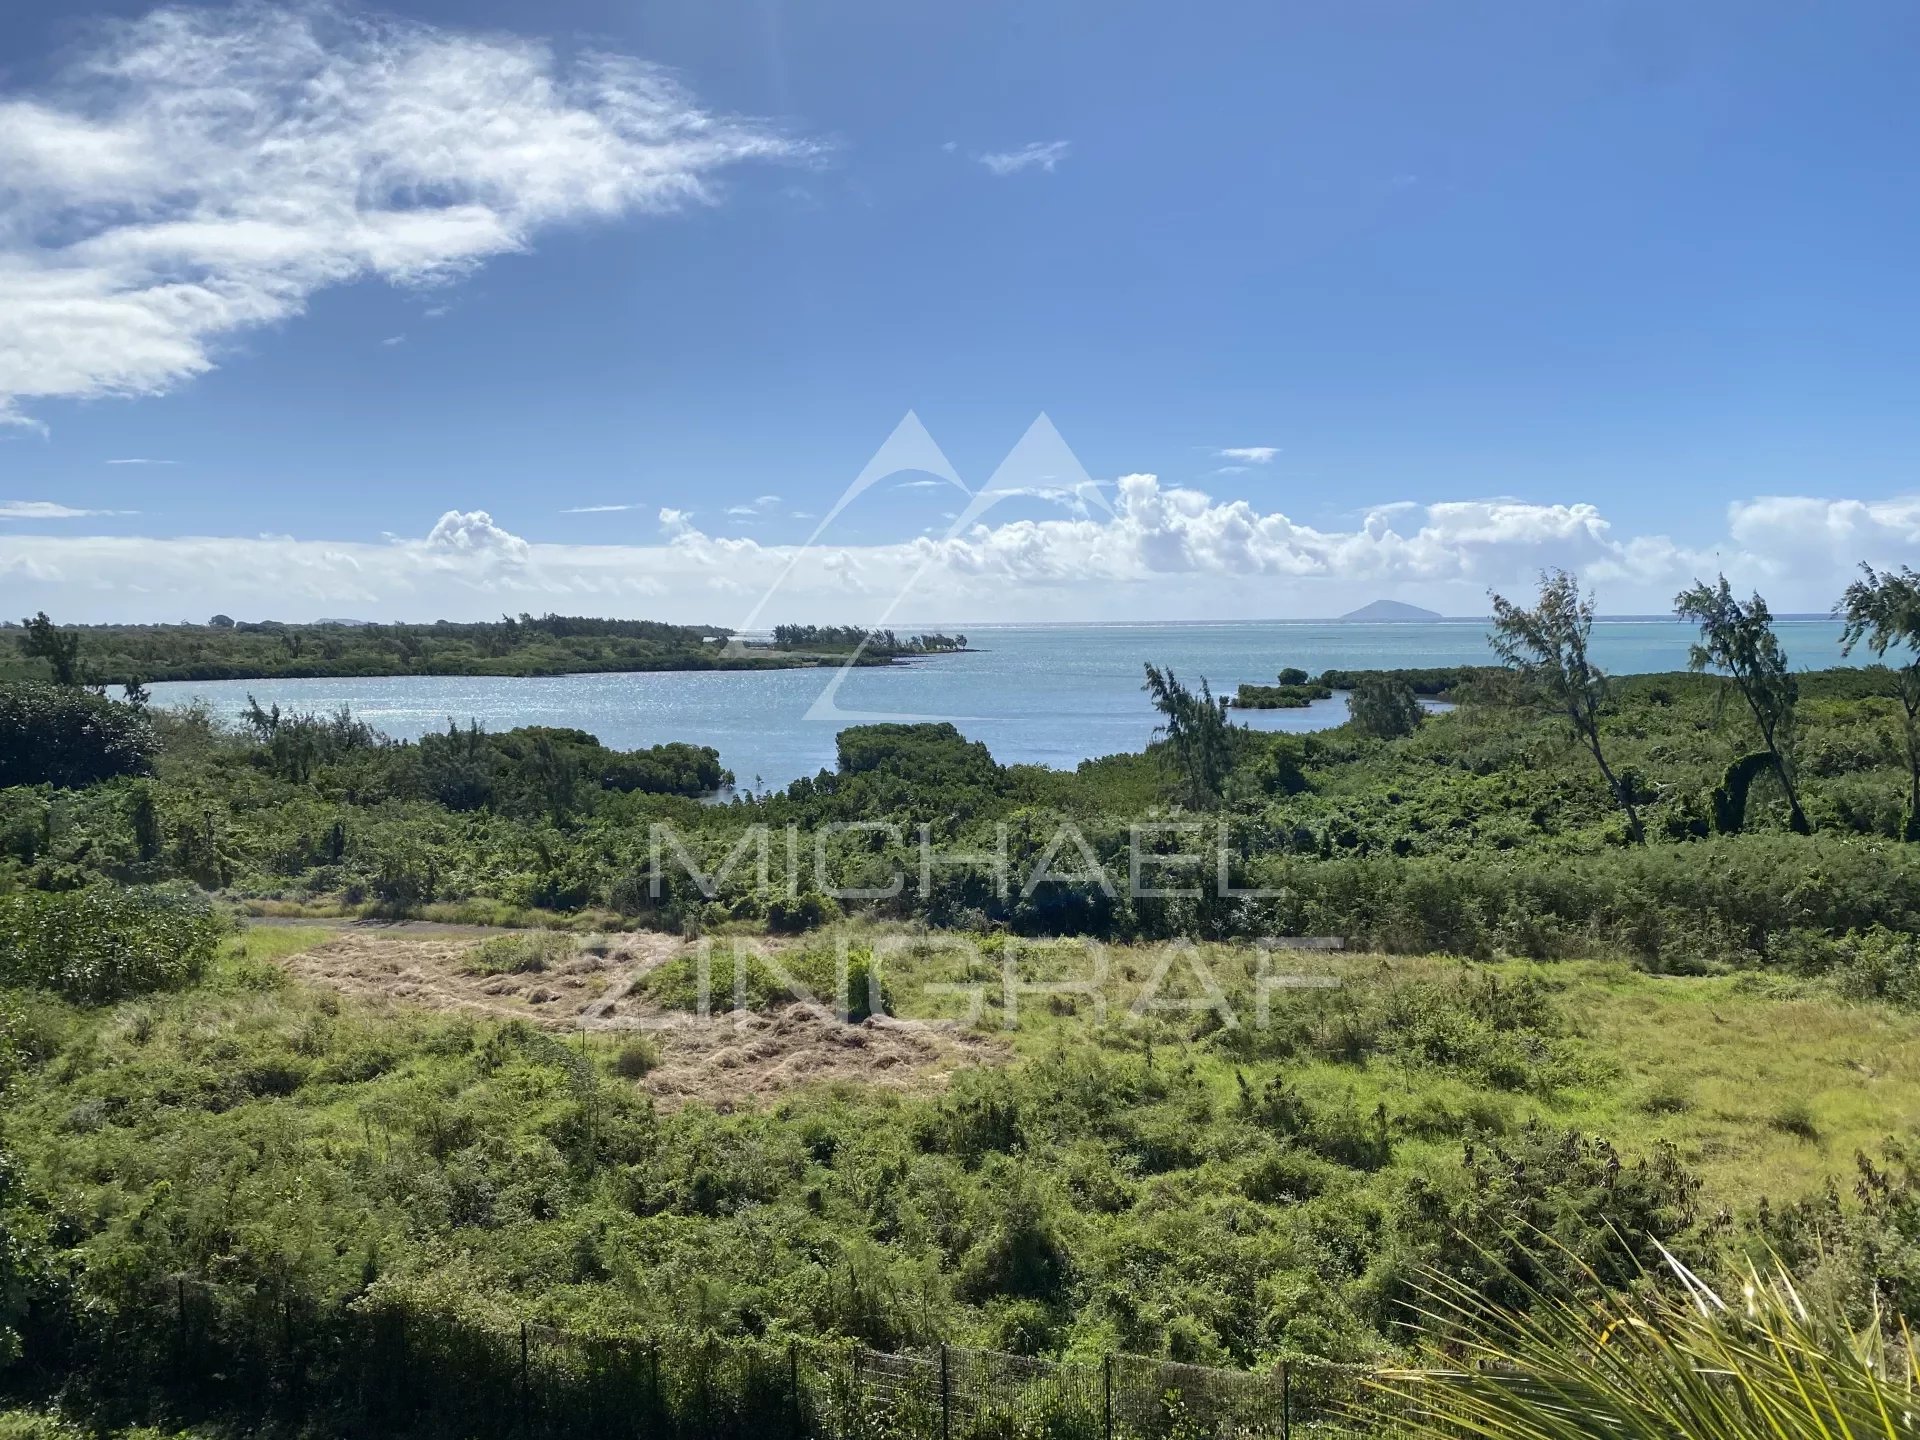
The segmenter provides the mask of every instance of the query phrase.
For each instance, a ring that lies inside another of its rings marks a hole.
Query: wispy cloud
[[[759,496],[750,503],[728,507],[726,514],[738,518],[759,518],[769,514],[780,502],[781,496],[769,494]]]
[[[381,344],[386,347],[396,347],[404,344],[407,338],[405,333],[390,336],[382,340]]]
[[[1071,142],[1064,140],[1031,142],[1014,150],[979,154],[974,158],[994,175],[1003,177],[1034,169],[1050,173],[1070,154]]]
[[[120,510],[77,508],[49,501],[8,500],[0,502],[0,519],[25,520],[56,520],[96,516],[133,514],[138,512]]]
[[[161,393],[214,367],[220,347],[239,333],[299,316],[315,291],[367,278],[417,286],[461,277],[495,256],[525,250],[539,231],[558,223],[674,210],[715,200],[718,173],[743,161],[804,159],[817,151],[767,125],[707,112],[664,71],[629,57],[591,52],[563,62],[542,42],[388,18],[314,1],[298,5],[172,6],[96,28],[67,69],[36,90],[0,91],[0,171],[7,191],[0,219],[0,312],[7,315],[8,343],[0,348],[0,423],[30,424],[22,407],[41,397],[143,396]]]
[[[645,508],[642,504],[635,503],[616,503],[570,507],[560,512],[567,514],[592,514],[622,512]]]
[[[132,458],[117,458],[107,459],[105,463],[111,465],[155,466],[170,466],[180,464],[176,460],[134,457]]]
[[[1252,464],[1268,464],[1279,454],[1279,448],[1271,446],[1237,446],[1217,449],[1214,453],[1216,457],[1227,460]]]

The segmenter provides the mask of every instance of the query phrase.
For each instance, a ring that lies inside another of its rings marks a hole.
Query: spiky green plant
[[[1728,1300],[1663,1249],[1669,1275],[1639,1294],[1534,1289],[1526,1311],[1503,1310],[1464,1284],[1433,1276],[1426,1287],[1425,1321],[1433,1338],[1425,1367],[1380,1373],[1373,1389],[1369,1428],[1403,1436],[1483,1437],[1487,1440],[1558,1440],[1602,1436],[1620,1440],[1845,1440],[1920,1436],[1919,1367],[1904,1321],[1875,1309],[1858,1329],[1834,1305],[1809,1299],[1783,1264],[1748,1267],[1741,1293]]]

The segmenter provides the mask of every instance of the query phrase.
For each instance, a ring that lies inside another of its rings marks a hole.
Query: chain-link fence
[[[953,1346],[890,1354],[847,1342],[605,1335],[369,1300],[323,1310],[271,1287],[225,1286],[180,1276],[117,1307],[118,1323],[103,1332],[50,1321],[36,1348],[64,1345],[66,1362],[126,1391],[155,1390],[181,1413],[277,1416],[358,1433],[522,1440],[551,1436],[660,1440],[1298,1440],[1385,1432],[1381,1424],[1356,1422],[1369,1387],[1365,1369],[1300,1360],[1252,1374],[1122,1354],[1068,1363]]]

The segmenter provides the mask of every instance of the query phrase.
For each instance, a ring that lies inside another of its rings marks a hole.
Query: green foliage
[[[891,1013],[892,1003],[880,970],[869,947],[817,943],[800,949],[769,951],[738,945],[718,945],[695,955],[679,957],[652,971],[640,984],[647,995],[665,1008],[694,1012],[725,1013],[737,1010],[765,1012],[798,1002],[818,1004],[857,1023],[874,1014]]]
[[[1632,784],[1616,774],[1605,755],[1599,722],[1610,697],[1608,678],[1589,658],[1589,641],[1596,608],[1592,597],[1581,592],[1577,579],[1565,570],[1542,572],[1538,603],[1529,610],[1492,593],[1494,612],[1490,643],[1496,654],[1515,672],[1528,692],[1548,709],[1563,716],[1576,737],[1591,754],[1611,793],[1626,815],[1630,833],[1635,843],[1644,843],[1645,835]]]
[[[423,736],[417,748],[419,782],[426,794],[451,811],[494,809],[508,814],[564,817],[588,806],[595,792],[704,796],[731,782],[714,749],[673,742],[630,752],[611,751],[588,732],[567,728],[523,727],[494,735],[471,722],[464,731],[450,722],[446,733]]]
[[[809,888],[793,896],[778,896],[768,902],[766,910],[766,925],[771,934],[798,934],[830,924],[840,917],[841,909],[836,901]]]
[[[1899,571],[1876,572],[1870,565],[1862,565],[1863,578],[1850,584],[1840,604],[1846,623],[1842,639],[1842,653],[1849,653],[1863,641],[1875,655],[1884,658],[1889,651],[1906,653],[1907,661],[1895,674],[1892,688],[1901,708],[1903,738],[1909,774],[1908,794],[1900,837],[1907,842],[1920,842],[1920,575],[1904,565]]]
[[[1185,688],[1170,668],[1164,672],[1147,663],[1145,688],[1164,721],[1159,733],[1164,739],[1164,751],[1175,772],[1182,802],[1193,810],[1211,809],[1218,803],[1233,761],[1232,728],[1226,720],[1227,698],[1215,699],[1204,677],[1197,693]]]
[[[570,936],[548,931],[532,931],[492,937],[474,946],[463,959],[462,968],[471,974],[486,975],[541,973],[558,968],[573,959],[577,952],[577,942]]]
[[[1787,796],[1793,830],[1805,834],[1811,829],[1797,793],[1793,761],[1799,687],[1772,627],[1770,610],[1757,592],[1744,604],[1733,597],[1724,574],[1713,587],[1700,582],[1675,597],[1675,613],[1700,625],[1701,639],[1691,648],[1690,665],[1695,672],[1720,671],[1733,677]]]
[[[24,632],[20,639],[20,650],[23,656],[44,661],[51,672],[54,683],[61,686],[75,686],[81,683],[78,634],[55,627],[46,612],[42,611],[22,622]]]
[[[141,993],[192,983],[209,963],[223,927],[200,897],[175,890],[98,887],[59,893],[26,893],[0,897],[0,984],[51,990],[79,1003],[98,1004]]]
[[[1358,732],[1376,739],[1393,740],[1413,734],[1425,718],[1425,713],[1410,686],[1389,676],[1364,676],[1357,682],[1350,697],[1351,723]]]
[[[1427,1368],[1395,1372],[1382,1381],[1377,1421],[1408,1437],[1475,1435],[1491,1440],[1641,1440],[1685,1435],[1700,1440],[1745,1440],[1757,1434],[1791,1440],[1906,1436],[1911,1433],[1911,1404],[1920,1369],[1900,1317],[1875,1313],[1867,1327],[1856,1326],[1845,1302],[1814,1294],[1779,1260],[1748,1269],[1731,1303],[1677,1259],[1663,1254],[1664,1283],[1647,1283],[1635,1298],[1525,1279],[1516,1298],[1490,1293],[1446,1273],[1425,1277],[1423,1311],[1430,1330]]]
[[[784,651],[820,652],[840,654],[861,650],[868,654],[895,656],[941,653],[968,648],[966,635],[951,636],[941,633],[900,636],[889,630],[870,630],[855,626],[829,626],[782,624],[773,629],[774,648]]]
[[[83,788],[118,776],[143,774],[150,768],[157,743],[149,720],[139,709],[72,686],[34,682],[0,683],[0,787],[49,784],[61,788]]]
[[[84,643],[88,679],[100,684],[269,677],[472,674],[529,676],[587,672],[778,668],[815,661],[766,649],[729,649],[726,628],[551,615],[506,617],[497,622],[376,625],[240,622],[216,615],[207,625],[56,626],[43,614],[27,621],[10,678],[42,678],[50,672],[59,684],[80,683],[79,651]],[[929,636],[902,645],[901,653],[932,653],[957,646],[949,637]],[[886,664],[887,654],[863,658]]]
[[[1761,750],[1738,758],[1729,764],[1712,796],[1714,828],[1719,834],[1738,834],[1744,829],[1748,797],[1754,780],[1761,774],[1772,769],[1774,762],[1772,752]]]
[[[1328,686],[1306,683],[1269,686],[1242,683],[1231,701],[1233,708],[1254,709],[1305,708],[1317,701],[1330,698],[1333,692]]]
[[[658,1044],[649,1037],[639,1036],[623,1044],[615,1056],[614,1065],[615,1073],[625,1079],[638,1080],[653,1072],[661,1063],[661,1053]]]

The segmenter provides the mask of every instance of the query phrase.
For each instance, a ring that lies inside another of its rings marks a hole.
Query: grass
[[[1302,970],[1325,971],[1349,988],[1476,975],[1515,985],[1531,981],[1548,987],[1566,1029],[1549,1084],[1512,1092],[1377,1056],[1358,1066],[1323,1061],[1241,1062],[1208,1054],[1201,1062],[1223,1099],[1233,1092],[1236,1070],[1259,1082],[1282,1069],[1310,1096],[1349,1092],[1366,1108],[1383,1102],[1407,1131],[1409,1157],[1418,1154],[1423,1130],[1436,1132],[1435,1152],[1453,1153],[1460,1119],[1479,1115],[1492,1130],[1536,1117],[1615,1138],[1630,1156],[1670,1142],[1705,1182],[1707,1196],[1733,1208],[1814,1194],[1829,1177],[1850,1173],[1855,1151],[1873,1152],[1920,1122],[1920,1016],[1879,1005],[1852,1002],[1804,985],[1764,983],[1743,976],[1661,977],[1621,963],[1466,962],[1348,954],[1294,957]],[[1108,946],[1103,1025],[1094,996],[1083,991],[1015,993],[1011,1038],[1018,1054],[1039,1055],[1082,1036],[1114,1048],[1184,1054],[1198,1012],[1134,1011],[1159,964],[1145,947]],[[892,941],[860,932],[881,953],[888,990],[901,1017],[966,1020],[977,1010],[979,1028],[1001,1032],[1009,1010],[999,958],[928,941]],[[1022,946],[1018,972],[1024,986],[1086,984],[1094,972],[1085,948],[1069,942]],[[1253,1021],[1244,951],[1207,945],[1195,951],[1217,971],[1223,991],[1244,1025]],[[1203,992],[1177,958],[1164,977],[1155,1002],[1195,1002]],[[1300,997],[1314,992],[1270,991],[1273,1015]],[[972,994],[928,992],[927,984],[974,987]]]
[[[477,945],[464,957],[463,968],[470,974],[486,976],[508,974],[542,973],[572,959],[577,951],[577,943],[572,936],[545,931],[528,931],[487,938]]]
[[[1734,1208],[1810,1195],[1850,1169],[1855,1151],[1877,1152],[1888,1138],[1920,1125],[1920,1016],[1788,984],[1742,976],[1658,977],[1621,963],[1456,962],[1361,955],[1302,955],[1275,964],[1327,972],[1358,994],[1390,984],[1486,977],[1508,986],[1532,982],[1547,986],[1565,1026],[1548,1084],[1515,1091],[1376,1055],[1359,1066],[1309,1058],[1239,1060],[1188,1044],[1202,1011],[1133,1011],[1161,963],[1148,947],[1107,946],[1103,1005],[1087,990],[1036,988],[1087,984],[1094,972],[1087,949],[1069,941],[1020,945],[1015,992],[1010,1031],[1001,941],[965,947],[883,926],[848,925],[806,948],[823,951],[839,938],[876,952],[894,1012],[903,1018],[966,1021],[1011,1040],[1015,1055],[1036,1056],[1087,1041],[1109,1049],[1195,1060],[1222,1102],[1232,1099],[1240,1073],[1257,1085],[1283,1070],[1310,1099],[1350,1094],[1365,1109],[1384,1103],[1401,1131],[1404,1164],[1453,1154],[1464,1123],[1497,1132],[1534,1117],[1613,1137],[1630,1156],[1669,1142],[1702,1178],[1708,1198]],[[326,940],[329,929],[256,926],[226,943],[215,979],[249,988],[262,966]],[[472,953],[479,973],[538,970],[573,952],[571,936],[534,931],[487,938]],[[1255,1020],[1244,949],[1206,946],[1193,952],[1212,966],[1243,1025]],[[1161,978],[1156,1003],[1192,1003],[1205,997],[1188,964],[1176,958]],[[648,1073],[660,1058],[615,1058],[620,1073]],[[1273,990],[1272,1015],[1301,1000],[1317,993]],[[788,966],[810,978],[824,978],[833,968],[787,957]],[[716,1009],[731,1002],[730,970],[714,984]]]

